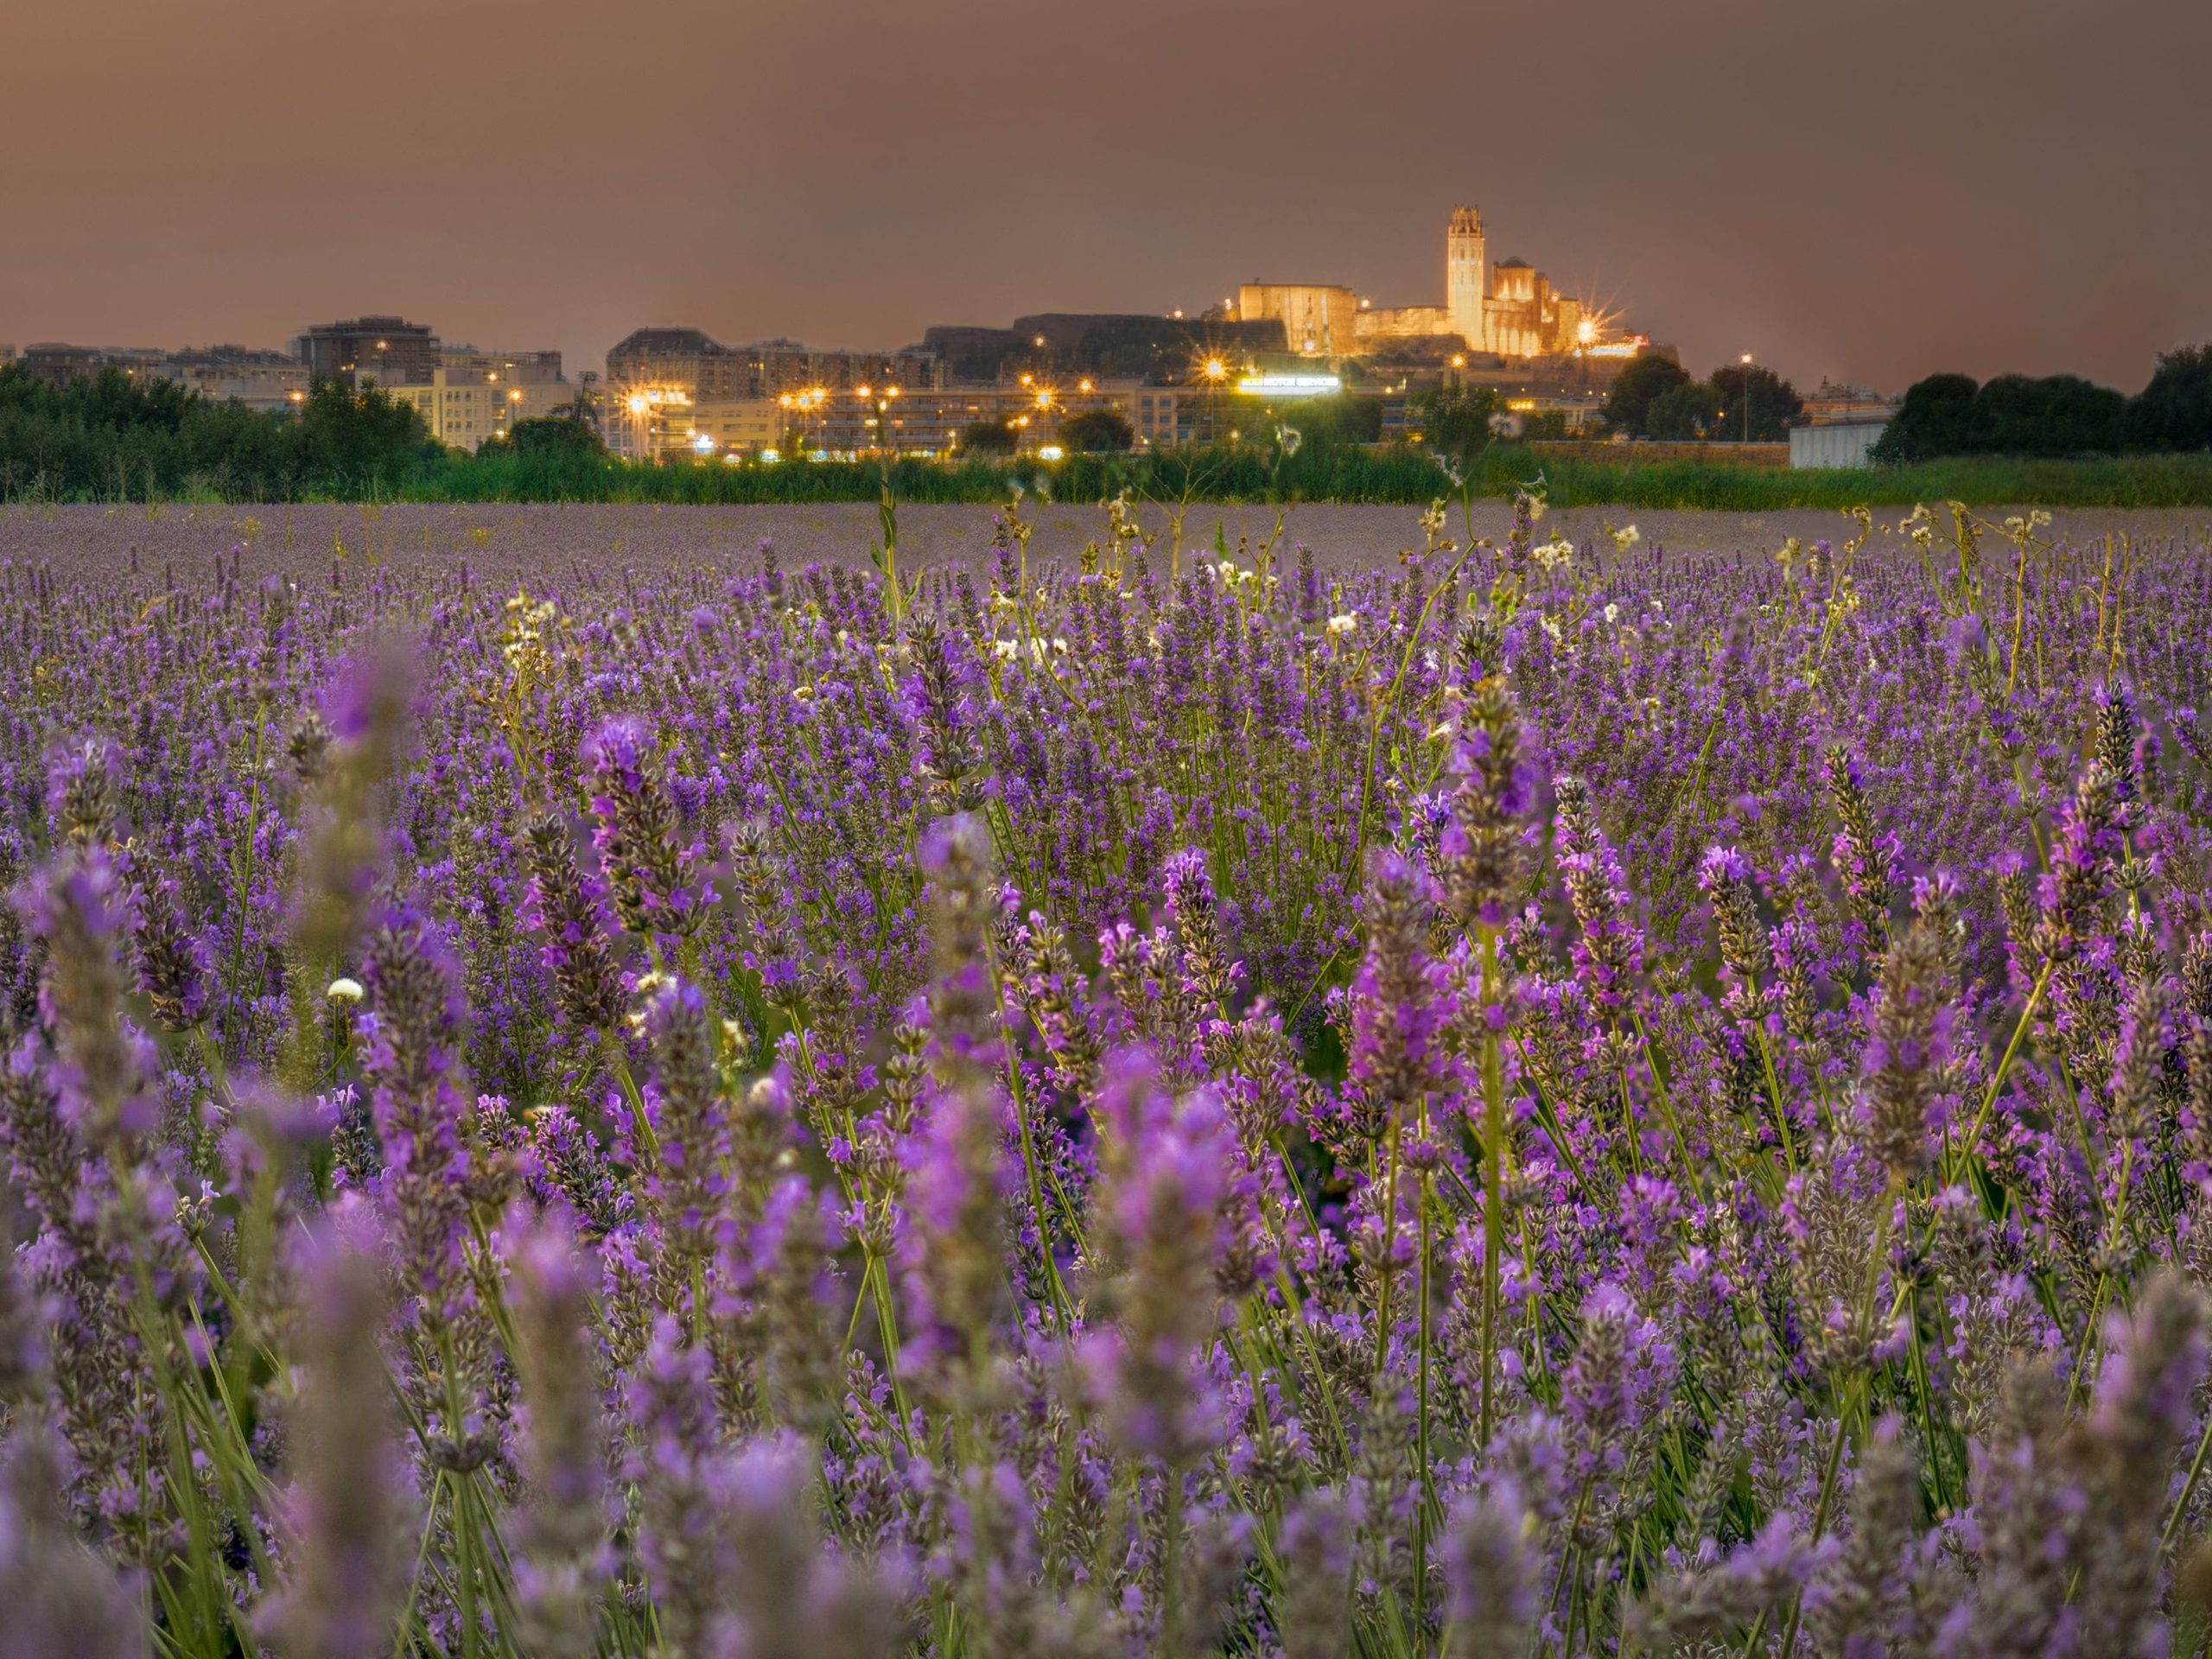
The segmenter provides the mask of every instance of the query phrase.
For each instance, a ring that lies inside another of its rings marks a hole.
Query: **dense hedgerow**
[[[0,1132],[17,1246],[0,1281],[0,1653],[346,1655],[2159,1653],[2206,1632],[2206,1284],[2212,1280],[2212,833],[2204,738],[2212,553],[2047,544],[2037,521],[1907,520],[1905,542],[1702,558],[1549,539],[1530,500],[1503,545],[1461,544],[1433,511],[1422,553],[1345,575],[1274,543],[1172,576],[1125,515],[1076,568],[1035,569],[1010,518],[982,575],[697,567],[647,578],[553,562],[512,594],[429,563],[247,583],[232,557],[188,575],[7,568],[0,697]]]

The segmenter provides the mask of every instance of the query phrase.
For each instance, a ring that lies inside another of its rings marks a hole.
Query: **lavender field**
[[[2158,1655],[2204,1649],[2212,1602],[2212,545],[2178,521],[2120,537],[2033,515],[1637,527],[1523,500],[1395,516],[1364,544],[1245,519],[1002,517],[870,560],[876,513],[836,520],[837,546],[675,513],[608,539],[552,510],[416,524],[395,514],[17,513],[0,535],[0,1655],[878,1656]]]

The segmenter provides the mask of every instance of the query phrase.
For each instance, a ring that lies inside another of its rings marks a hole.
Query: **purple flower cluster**
[[[0,565],[0,1651],[607,1656],[969,1655],[2160,1654],[2201,1634],[2212,1590],[2207,1299],[2212,1282],[2212,550],[2177,540],[2112,562],[2063,543],[1929,563],[1860,539],[1752,560],[1548,541],[1532,495],[1503,549],[1444,536],[1387,569],[1334,569],[1266,543],[1193,563],[1118,512],[1109,543],[1047,568],[1009,516],[990,572],[783,569],[771,550],[637,571],[543,557],[495,571],[396,558],[256,588],[239,566],[79,582]]]

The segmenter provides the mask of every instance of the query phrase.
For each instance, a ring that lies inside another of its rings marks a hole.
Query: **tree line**
[[[370,495],[395,493],[420,466],[445,455],[415,409],[374,388],[358,391],[336,381],[318,384],[293,414],[279,416],[232,401],[213,402],[167,379],[140,380],[112,367],[56,385],[12,365],[0,366],[0,499],[149,499],[208,494],[229,499],[289,499],[308,495]]]
[[[2190,346],[2162,354],[2146,387],[2133,397],[2075,376],[2001,375],[1983,384],[1964,374],[1940,372],[1910,387],[1873,452],[1877,462],[1909,463],[1952,457],[1992,455],[2044,458],[2212,450],[2212,346]],[[1610,393],[1605,418],[1614,431],[1649,439],[1782,441],[1803,412],[1803,400],[1788,381],[1760,365],[1726,365],[1700,382],[1670,359],[1646,354],[1625,365]]]
[[[2008,454],[2043,457],[2201,451],[2212,448],[2212,346],[2197,345],[2161,354],[2148,385],[2133,397],[2075,376],[2002,375],[1984,383],[1956,372],[1930,376],[1911,385],[1874,451],[1877,461],[1907,462],[1959,455]]]

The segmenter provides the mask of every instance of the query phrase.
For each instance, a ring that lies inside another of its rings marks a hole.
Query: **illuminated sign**
[[[1342,391],[1341,377],[1332,374],[1262,373],[1246,377],[1238,382],[1238,391],[1247,395],[1292,397],[1335,394]]]

